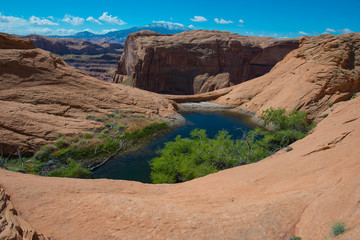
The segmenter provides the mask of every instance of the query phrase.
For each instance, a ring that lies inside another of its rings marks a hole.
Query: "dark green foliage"
[[[313,126],[313,125],[309,123],[306,112],[300,112],[295,110],[291,112],[287,115],[285,115],[285,110],[283,109],[275,109],[271,108],[266,110],[265,110],[260,117],[260,118],[264,120],[264,125],[267,126],[271,124],[271,123],[275,125],[275,130],[288,130],[288,129],[302,132],[306,132],[310,130]]]
[[[288,239],[290,240],[301,240],[301,238],[297,236],[293,236]]]
[[[341,222],[337,222],[333,224],[332,229],[332,234],[333,236],[337,236],[345,232],[346,224],[347,223]]]
[[[183,182],[228,168],[258,161],[266,157],[296,141],[306,136],[307,132],[314,126],[308,122],[306,113],[294,111],[285,116],[285,110],[279,109],[271,109],[264,111],[261,117],[264,121],[266,127],[271,123],[274,127],[274,131],[268,131],[258,128],[244,135],[242,139],[232,139],[230,135],[225,131],[219,131],[218,135],[213,139],[209,139],[206,134],[205,130],[195,130],[191,132],[191,138],[182,138],[178,135],[173,142],[168,142],[160,152],[160,156],[151,160],[150,164],[151,168],[151,178],[154,183],[172,183]]]
[[[73,159],[69,158],[67,160],[67,165],[66,167],[54,170],[49,173],[49,176],[54,177],[61,177],[80,178],[91,178],[92,176],[92,174],[89,169],[83,168],[80,163],[75,162]]]

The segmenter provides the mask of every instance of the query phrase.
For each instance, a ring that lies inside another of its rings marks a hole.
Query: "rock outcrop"
[[[126,86],[108,83],[92,78],[73,68],[51,53],[40,49],[10,49],[6,48],[0,49],[0,141],[1,154],[5,156],[12,153],[16,153],[18,148],[21,152],[30,153],[36,150],[40,145],[51,142],[57,139],[59,133],[65,134],[75,134],[94,129],[102,128],[100,123],[90,119],[86,119],[87,115],[101,116],[115,110],[119,111],[127,110],[142,114],[149,118],[157,119],[176,114],[174,109],[173,102],[152,93]],[[13,36],[2,34],[5,38],[0,39],[1,46],[13,39]],[[11,44],[23,46],[23,38]],[[25,42],[31,41],[26,39]]]
[[[62,240],[73,239],[213,239],[281,239],[288,240],[293,234],[304,239],[318,240],[331,238],[331,227],[334,222],[344,222],[348,225],[344,234],[339,235],[336,239],[357,239],[360,234],[360,209],[359,205],[360,185],[360,147],[360,97],[351,100],[335,104],[328,117],[321,121],[309,136],[291,145],[293,150],[288,152],[283,150],[257,163],[233,168],[180,184],[163,184],[153,185],[127,181],[118,181],[102,179],[90,180],[55,178],[48,178],[11,172],[0,169],[0,184],[5,187],[16,209],[39,231],[52,239]]]
[[[279,108],[283,108],[287,110],[299,110],[308,112],[312,118],[320,117],[324,114],[328,114],[332,105],[341,101],[348,100],[353,97],[356,92],[360,91],[360,33],[352,33],[338,36],[330,35],[323,35],[303,38],[300,43],[300,47],[289,54],[271,70],[271,72],[263,76],[236,86],[227,94],[217,99],[216,102],[222,104],[236,106],[256,112],[259,114],[264,110],[270,107]]]
[[[32,34],[34,35],[28,35],[24,37],[32,40],[35,47],[60,55],[65,55],[69,54],[82,55],[82,54],[89,55],[93,55],[111,53],[121,54],[123,50],[123,45],[119,43],[99,42],[93,42],[85,40],[68,38],[54,38],[46,36],[38,35]]]
[[[10,200],[10,195],[6,194],[4,189],[0,187],[0,240],[7,240],[9,239],[14,240],[45,240],[49,239],[38,233],[37,233],[33,227],[21,217],[15,209],[13,205]]]
[[[16,35],[11,35],[4,33],[0,33],[0,49],[31,49],[35,48],[32,41],[29,39],[23,38]]]
[[[121,82],[131,77],[133,86],[154,92],[177,94],[193,94],[202,93],[234,85],[262,75],[266,73],[287,54],[298,47],[299,39],[275,39],[267,37],[248,37],[237,34],[226,32],[199,30],[170,35],[164,35],[149,31],[143,31],[131,34],[127,38],[123,54],[119,63],[117,74],[114,79],[115,82]]]

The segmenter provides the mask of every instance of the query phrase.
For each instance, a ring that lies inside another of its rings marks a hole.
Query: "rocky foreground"
[[[282,150],[260,162],[226,170],[184,183],[174,184],[153,185],[127,181],[48,178],[11,172],[0,169],[0,185],[3,190],[0,196],[11,195],[11,203],[16,211],[2,211],[10,202],[8,197],[0,199],[0,221],[3,239],[18,235],[18,239],[39,239],[28,234],[33,233],[53,239],[272,239],[289,239],[292,234],[305,239],[357,239],[360,235],[360,151],[359,147],[360,137],[359,56],[360,34],[348,34],[339,36],[326,35],[302,39],[299,49],[290,53],[266,75],[231,88],[190,97],[194,99],[217,99],[216,102],[259,113],[263,109],[273,106],[307,111],[313,118],[322,119],[307,137],[292,144],[291,151]],[[76,87],[75,97],[85,89],[89,110],[93,106],[107,106],[126,103],[120,107],[130,107],[129,98],[136,99],[137,103],[141,101],[134,97],[132,92],[117,101],[120,95],[114,95],[110,103],[103,96],[101,105],[94,100],[81,80],[82,88],[77,86],[77,80],[70,77]],[[171,102],[152,94],[151,99],[160,98],[149,107],[162,103],[157,111],[148,113],[153,116],[170,114],[171,106],[167,107]],[[23,112],[32,105],[11,100],[17,95],[22,96],[32,88],[27,88],[0,104],[2,109],[12,104],[23,104]],[[347,224],[345,232],[335,238],[331,235],[331,227],[336,222],[343,222]],[[102,83],[105,90],[110,92],[131,89]],[[186,101],[190,96],[166,96],[177,101]],[[80,108],[79,122],[86,123]],[[8,119],[19,120],[19,116],[8,114]],[[14,218],[20,215],[24,221],[15,222]],[[62,64],[57,69],[71,70]],[[15,86],[11,91],[0,91],[0,95],[16,90]],[[73,85],[66,85],[66,89],[73,89]],[[99,85],[87,83],[93,88]],[[10,63],[19,62],[20,57]],[[100,113],[105,108],[98,107]],[[28,82],[22,81],[20,87]]]
[[[201,30],[169,35],[164,35],[149,31],[142,31],[130,34],[127,39],[124,48],[124,53],[120,60],[117,74],[114,79],[115,82],[122,82],[130,78],[133,86],[153,92],[176,94],[195,94],[207,92],[235,85],[253,78],[258,77],[266,73],[287,54],[298,47],[299,39],[275,39],[268,37],[249,37],[227,32]]]
[[[291,145],[293,150],[289,152],[283,150],[268,158],[257,163],[234,168],[181,184],[167,185],[153,185],[127,181],[103,180],[83,180],[40,177],[0,170],[0,184],[11,197],[12,203],[23,218],[33,225],[37,231],[53,239],[245,239],[287,239],[294,234],[305,239],[331,239],[331,227],[334,222],[342,221],[347,223],[347,231],[335,239],[356,239],[360,234],[360,176],[359,147],[360,133],[360,97],[349,101],[336,104],[329,116],[319,123],[311,135]]]

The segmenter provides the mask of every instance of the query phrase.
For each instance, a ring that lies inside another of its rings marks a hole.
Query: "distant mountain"
[[[130,33],[137,32],[143,30],[150,30],[158,33],[165,34],[174,34],[186,31],[194,30],[192,28],[181,25],[183,24],[172,23],[160,21],[150,24],[142,26],[133,27],[128,29],[116,31],[109,32],[105,34],[95,34],[88,31],[80,32],[73,35],[67,36],[51,36],[57,38],[64,38],[83,39],[94,42],[109,42],[124,43],[127,37]]]

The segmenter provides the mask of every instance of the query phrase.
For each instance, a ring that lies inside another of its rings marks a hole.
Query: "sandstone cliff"
[[[266,73],[287,54],[298,47],[298,39],[283,39],[279,40],[267,37],[248,37],[227,32],[199,30],[170,35],[164,35],[149,31],[143,31],[131,34],[127,38],[123,54],[119,63],[117,74],[114,79],[115,82],[121,82],[129,77],[132,77],[132,85],[139,88],[155,92],[177,94],[193,94],[206,92],[234,85],[262,75]]]
[[[0,46],[6,46],[0,49],[0,140],[1,152],[5,155],[16,152],[16,149],[29,153],[37,149],[39,145],[53,141],[57,138],[59,133],[66,134],[73,134],[95,129],[102,128],[100,123],[85,117],[90,114],[100,116],[115,110],[130,110],[134,112],[143,114],[147,117],[156,119],[175,114],[172,102],[154,94],[130,87],[102,82],[83,73],[71,67],[53,54],[40,49],[17,49],[24,48],[24,42],[29,43],[29,40],[1,33]],[[10,40],[12,45],[8,47]]]
[[[360,33],[351,33],[338,36],[330,35],[323,35],[303,38],[300,43],[300,47],[289,54],[271,70],[271,72],[263,76],[244,83],[234,87],[229,93],[217,99],[216,102],[227,105],[236,106],[256,112],[259,114],[264,110],[270,107],[284,108],[289,111],[294,109],[308,112],[313,117],[320,117],[324,112],[328,112],[333,104],[341,101],[348,100],[357,92],[360,90]]]

